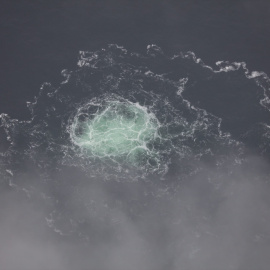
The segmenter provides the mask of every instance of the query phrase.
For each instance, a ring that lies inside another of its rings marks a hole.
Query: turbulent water
[[[100,101],[96,103],[92,102],[88,103],[79,109],[74,119],[72,119],[71,130],[71,137],[74,143],[82,149],[87,157],[97,158],[101,160],[108,160],[113,162],[113,167],[116,163],[121,169],[121,164],[125,163],[125,159],[129,163],[135,166],[140,166],[140,164],[146,164],[152,168],[159,165],[158,153],[155,153],[155,144],[159,144],[162,139],[158,133],[159,127],[159,123],[154,114],[147,112],[147,108],[132,103],[115,96],[111,98],[102,97]],[[101,103],[105,103],[103,107]]]
[[[57,87],[45,82],[35,100],[27,104],[32,116],[28,121],[20,121],[1,114],[2,127],[5,131],[9,145],[8,149],[1,154],[1,171],[3,184],[25,193],[28,197],[48,205],[45,215],[48,226],[62,235],[73,235],[85,241],[94,241],[101,232],[115,230],[115,223],[125,225],[126,219],[114,213],[124,212],[133,220],[138,221],[154,204],[156,208],[153,221],[140,225],[144,229],[153,222],[165,218],[170,226],[193,219],[196,226],[186,230],[186,234],[193,237],[191,245],[184,232],[180,234],[189,254],[200,252],[195,248],[196,235],[216,233],[206,221],[213,217],[215,205],[224,198],[223,193],[234,181],[239,175],[243,178],[242,168],[252,174],[249,168],[249,155],[257,155],[266,159],[269,155],[270,123],[269,78],[262,72],[249,72],[244,63],[217,62],[215,69],[206,65],[191,52],[168,56],[156,45],[147,46],[147,54],[142,55],[130,52],[115,44],[95,52],[81,52],[76,70],[61,72],[65,80]],[[185,194],[180,195],[183,189],[190,185],[194,185],[195,190],[205,190],[204,196],[197,194],[196,200],[203,201],[201,211],[194,210]],[[173,245],[175,249],[180,243],[168,240],[170,244],[164,243],[167,249]],[[174,209],[179,202],[182,210],[173,214],[167,209]],[[259,179],[267,179],[267,171]],[[152,243],[153,239],[147,234],[146,239]],[[185,213],[184,219],[178,217]],[[258,176],[254,172],[253,179]],[[115,222],[115,215],[119,218]],[[102,226],[96,226],[101,222]]]

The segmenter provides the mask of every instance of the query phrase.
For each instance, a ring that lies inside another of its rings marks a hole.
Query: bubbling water
[[[145,107],[127,100],[114,98],[106,100],[104,104],[92,102],[88,103],[80,108],[75,116],[71,126],[71,138],[74,144],[80,147],[80,149],[90,157],[124,163],[128,163],[129,165],[138,166],[146,162],[152,165],[158,162],[158,154],[154,149],[155,142],[160,139],[159,130],[160,124],[156,116]]]

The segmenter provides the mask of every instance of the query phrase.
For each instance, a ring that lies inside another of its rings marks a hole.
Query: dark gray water
[[[186,270],[268,269],[270,246],[269,177],[270,137],[269,46],[270,6],[267,1],[129,1],[81,1],[2,1],[0,15],[2,37],[0,94],[0,140],[0,203],[0,269],[70,270],[74,269],[113,270]]]

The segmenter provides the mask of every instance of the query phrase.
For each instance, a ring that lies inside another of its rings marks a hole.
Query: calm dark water
[[[69,0],[49,1],[2,1],[1,2],[1,37],[2,43],[0,57],[2,66],[0,79],[1,97],[0,102],[1,111],[17,117],[26,117],[25,101],[31,100],[37,93],[42,81],[59,81],[59,72],[65,68],[72,68],[78,56],[78,50],[95,50],[109,43],[116,43],[136,52],[143,52],[148,44],[158,44],[168,53],[177,53],[181,51],[193,51],[207,63],[212,64],[219,60],[240,61],[245,61],[251,70],[262,70],[269,74],[269,54],[270,38],[269,33],[270,21],[269,17],[270,3],[266,0],[250,1],[246,0],[232,1],[163,1],[126,1],[122,0],[98,1]]]
[[[269,53],[270,1],[123,1],[60,0],[56,1],[2,1],[0,11],[1,42],[0,115],[0,268],[14,270],[65,270],[82,269],[99,270],[197,270],[265,270],[269,268],[270,236],[269,164],[270,150],[270,79]]]

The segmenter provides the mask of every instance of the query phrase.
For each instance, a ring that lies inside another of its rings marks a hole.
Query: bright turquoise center
[[[81,147],[88,150],[96,157],[117,159],[122,158],[134,164],[140,163],[147,156],[152,156],[151,149],[151,144],[158,135],[158,121],[153,114],[148,112],[146,108],[134,103],[118,101],[110,101],[104,109],[99,111],[92,115],[91,119],[83,121],[76,120],[74,126],[75,130],[75,143]]]

